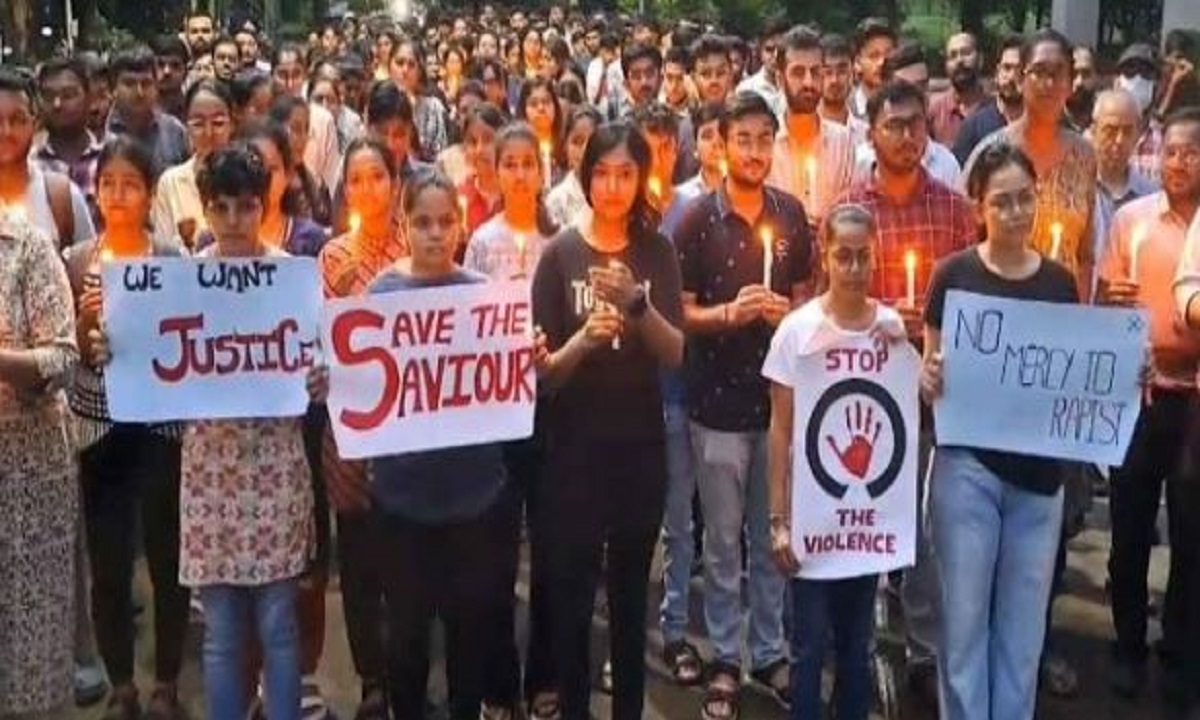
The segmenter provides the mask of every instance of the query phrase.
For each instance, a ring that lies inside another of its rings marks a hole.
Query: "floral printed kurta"
[[[194,421],[188,424],[182,438],[180,584],[191,587],[218,585],[257,586],[298,576],[306,569],[312,547],[314,514],[310,472],[304,449],[301,417]]]
[[[74,569],[78,498],[67,431],[67,410],[61,382],[78,357],[75,341],[74,310],[67,274],[48,235],[23,222],[4,217],[0,210],[0,348],[10,351],[33,351],[39,374],[47,383],[44,389],[33,393],[16,388],[0,377],[0,715],[46,712],[71,700],[75,614]]]

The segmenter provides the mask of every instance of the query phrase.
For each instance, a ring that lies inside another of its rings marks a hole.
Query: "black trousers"
[[[663,441],[600,445],[566,441],[550,445],[546,480],[540,485],[536,525],[546,551],[547,592],[550,608],[554,679],[560,694],[563,720],[588,720],[591,685],[590,643],[596,588],[604,572],[610,615],[609,640],[613,674],[613,720],[639,720],[643,717],[646,665],[646,623],[650,566],[661,525],[665,500],[666,456]]]
[[[174,683],[180,672],[189,611],[187,590],[179,586],[179,502],[181,459],[179,442],[150,432],[145,426],[116,424],[101,440],[79,453],[92,580],[91,608],[98,647],[114,687],[133,681],[135,632],[132,593],[137,527],[144,529],[143,542],[153,588],[156,680]]]
[[[504,558],[505,582],[510,591],[504,604],[497,607],[497,616],[488,624],[495,637],[490,645],[499,653],[488,664],[488,680],[484,698],[491,706],[515,708],[523,695],[530,702],[540,693],[553,691],[552,650],[550,640],[550,619],[547,601],[544,542],[531,523],[536,514],[536,487],[542,476],[544,456],[542,434],[536,430],[533,438],[507,444],[505,448],[505,460],[518,517],[517,533],[522,514],[527,520],[530,558],[529,583],[529,628],[522,686],[522,663],[516,640],[516,603],[515,586],[520,560],[519,533],[504,541],[511,550]]]
[[[1164,484],[1195,484],[1180,477],[1184,456],[1181,449],[1187,439],[1189,405],[1193,392],[1155,390],[1152,404],[1143,407],[1124,464],[1112,472],[1110,503],[1112,535],[1109,569],[1111,581],[1111,604],[1116,636],[1116,653],[1123,659],[1140,663],[1146,657],[1148,587],[1147,576],[1159,508]],[[1179,553],[1188,554],[1183,541],[1186,522],[1196,522],[1197,508],[1189,513],[1180,512],[1178,493],[1168,491],[1168,506],[1172,567],[1163,617],[1164,649],[1169,649],[1177,642],[1186,600],[1179,595],[1186,585],[1175,571],[1175,558]]]
[[[423,524],[393,514],[379,517],[380,538],[389,556],[384,582],[389,631],[388,686],[393,718],[416,719],[424,717],[430,661],[430,640],[434,618],[441,619],[445,632],[450,715],[453,720],[477,720],[486,691],[488,662],[498,656],[494,628],[489,627],[501,608],[511,603],[512,587],[505,560],[516,541],[517,514],[513,491],[507,486],[490,508],[477,518],[435,525]]]
[[[364,691],[374,688],[386,688],[386,639],[388,635],[384,599],[384,579],[385,565],[393,562],[390,550],[384,543],[379,516],[372,510],[337,515],[337,551],[344,620],[351,657],[357,674],[362,681]]]
[[[1193,393],[1188,403],[1186,432],[1183,444],[1184,456],[1178,472],[1168,478],[1167,494],[1168,522],[1171,528],[1170,578],[1164,612],[1164,634],[1171,633],[1163,647],[1165,659],[1176,669],[1185,673],[1193,685],[1200,682],[1200,396]]]

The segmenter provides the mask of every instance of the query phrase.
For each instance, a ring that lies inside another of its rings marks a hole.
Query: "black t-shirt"
[[[984,139],[997,130],[1006,127],[1007,121],[999,109],[995,100],[990,100],[971,113],[961,124],[953,145],[952,150],[960,165],[965,166],[967,161],[975,147]]]
[[[724,188],[692,201],[675,232],[675,243],[678,248],[684,292],[694,294],[699,307],[713,307],[734,301],[742,287],[764,283],[764,255],[760,232],[767,226],[773,234],[771,290],[790,299],[794,285],[807,282],[812,276],[813,244],[807,217],[799,201],[791,195],[766,187],[762,213],[753,227],[731,209]],[[706,427],[726,432],[749,432],[766,430],[769,418],[769,387],[761,372],[774,329],[762,321],[712,334],[690,335],[684,374],[692,419]]]
[[[924,321],[933,328],[942,330],[946,292],[957,289],[983,295],[1013,299],[1072,304],[1079,303],[1074,277],[1063,265],[1044,259],[1035,273],[1024,280],[1012,280],[999,276],[987,268],[979,254],[978,246],[956,252],[939,262],[930,281]],[[1048,495],[1056,493],[1062,484],[1062,469],[1060,461],[1015,453],[971,448],[972,452],[982,464],[1003,481],[1032,492]]]
[[[627,326],[617,349],[607,346],[595,349],[584,358],[564,385],[556,390],[548,402],[549,420],[546,425],[550,442],[631,441],[662,442],[664,435],[659,363],[637,331]],[[631,238],[626,248],[618,254],[603,254],[588,244],[575,228],[563,231],[544,249],[533,278],[532,295],[534,320],[545,332],[549,349],[556,352],[585,324],[594,300],[589,280],[589,267],[605,267],[614,258],[628,267],[637,281],[647,288],[650,304],[673,326],[682,327],[680,276],[674,248],[667,239],[656,233]]]

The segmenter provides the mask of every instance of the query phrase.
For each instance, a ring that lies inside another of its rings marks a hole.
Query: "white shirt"
[[[310,112],[309,141],[305,148],[303,160],[305,166],[314,178],[330,189],[335,187],[340,174],[340,154],[335,119],[327,109],[314,103],[309,103]]]
[[[603,117],[609,117],[610,111],[618,113],[621,107],[625,81],[620,61],[614,58],[606,67],[602,58],[596,57],[588,65],[585,82],[588,103],[596,107]],[[604,97],[600,97],[601,79],[607,77]]]
[[[952,152],[943,145],[933,140],[928,140],[921,162],[930,176],[951,188],[960,188],[961,167]],[[871,142],[864,142],[857,147],[854,174],[854,181],[868,179],[872,176],[876,160],[876,152]]]
[[[73,182],[69,184],[74,231],[74,237],[65,242],[60,237],[47,189],[44,172],[35,162],[28,162],[28,180],[22,206],[12,207],[0,202],[0,212],[24,216],[33,225],[48,236],[57,248],[92,240],[96,234],[86,199],[81,191]]]
[[[849,130],[840,124],[821,119],[818,136],[812,146],[799,155],[793,153],[786,128],[778,134],[774,147],[771,171],[767,180],[769,184],[791,194],[802,202],[811,222],[815,223],[824,217],[829,207],[851,182],[854,157],[854,148]],[[805,166],[810,155],[815,159],[814,173],[815,187],[809,187],[809,174]]]
[[[590,222],[592,211],[575,172],[570,172],[546,195],[546,209],[554,223],[563,228],[570,227],[580,227],[584,224]]]
[[[737,92],[746,91],[752,91],[764,98],[775,113],[782,127],[786,121],[787,109],[786,99],[782,90],[779,86],[767,79],[765,67],[753,75],[743,80],[736,88]]]

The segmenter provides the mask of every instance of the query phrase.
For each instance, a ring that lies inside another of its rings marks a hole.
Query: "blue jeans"
[[[200,594],[205,620],[205,634],[203,644],[204,689],[209,718],[220,720],[245,717],[249,706],[246,677],[247,657],[252,622],[256,625],[263,653],[265,715],[272,720],[299,720],[301,691],[300,646],[296,615],[297,579],[289,579],[253,587],[218,585],[201,587]]]
[[[983,717],[992,720],[1030,720],[1034,714],[1039,663],[1045,631],[1045,608],[1049,598],[1062,520],[1063,496],[1061,490],[1053,496],[1039,495],[1002,481],[977,460],[970,450],[938,447],[933,463],[930,508],[935,551],[940,563],[942,605],[938,664],[941,720],[965,720]]]
[[[823,720],[821,685],[826,645],[831,633],[836,653],[836,696],[834,717],[838,720],[867,720],[873,699],[870,657],[874,628],[874,602],[879,576],[870,575],[839,580],[820,580],[792,579],[790,585],[793,623],[791,633],[791,720]]]
[[[660,622],[665,645],[684,639],[689,619],[689,597],[691,570],[695,554],[695,545],[693,535],[693,501],[697,484],[693,466],[692,449],[687,408],[685,404],[667,403],[664,407],[668,479],[663,528],[664,556],[664,595],[660,610]]]
[[[768,491],[766,476],[766,432],[724,432],[709,429],[693,422],[691,426],[694,458],[704,520],[705,619],[716,662],[741,667],[742,593],[742,539],[744,530],[747,536],[749,625],[747,640],[753,670],[762,669],[785,657],[782,621],[785,581],[772,562],[770,550]]]

